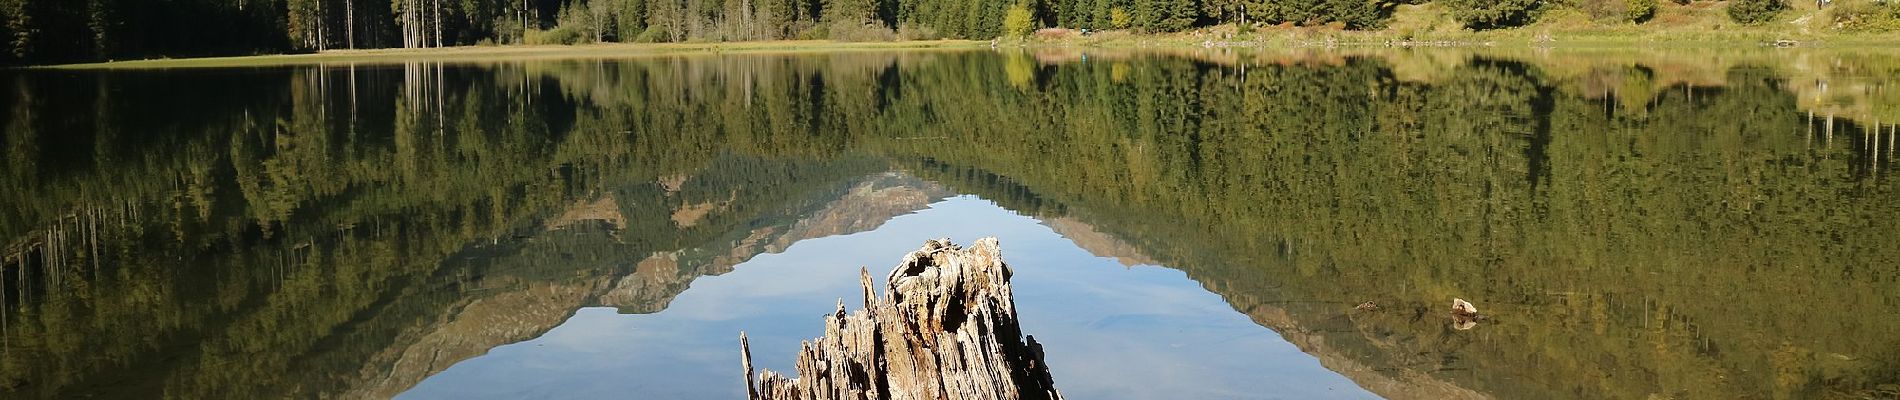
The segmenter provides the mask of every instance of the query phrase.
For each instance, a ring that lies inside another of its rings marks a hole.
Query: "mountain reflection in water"
[[[925,237],[1019,233],[1029,245],[1011,247],[1026,330],[1073,334],[1074,341],[1045,340],[1059,388],[1080,398],[1140,395],[1113,389],[1141,371],[1156,383],[1196,365],[1142,365],[1149,356],[1211,364],[1209,398],[1349,396],[1359,388],[1325,386],[1344,378],[1373,395],[1394,398],[1843,398],[1900,396],[1900,316],[1900,249],[1892,170],[1900,115],[1900,55],[1843,51],[1678,53],[1401,51],[1105,53],[946,51],[690,56],[634,59],[308,66],[239,70],[7,71],[0,106],[6,167],[0,177],[1,302],[0,397],[367,398],[427,394],[510,361],[569,354],[527,346],[587,336],[589,324],[615,322],[668,330],[670,318],[717,319],[674,306],[743,299],[799,276],[889,262],[871,243],[913,248]],[[800,338],[836,296],[814,287],[799,298],[737,314],[778,322],[784,338]],[[665,375],[722,394],[738,388],[736,359],[730,371],[611,371],[595,377]],[[1468,331],[1450,326],[1444,303],[1469,298],[1494,318]],[[522,396],[620,396],[595,386],[523,386]],[[1235,354],[1269,354],[1282,340],[1305,354],[1243,362]],[[1122,310],[1160,304],[1202,311],[1161,317]],[[1193,296],[1142,298],[1189,288],[1225,305],[1201,309]],[[632,365],[607,337],[589,356]],[[1251,321],[1242,340],[1212,338],[1242,316]],[[737,339],[703,324],[707,347]],[[654,357],[687,357],[661,346],[638,350]],[[800,258],[841,263],[772,268]],[[1102,319],[1071,318],[1096,306]]]

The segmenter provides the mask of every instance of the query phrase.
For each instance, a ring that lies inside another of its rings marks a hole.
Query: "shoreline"
[[[1727,6],[1716,2],[1665,3],[1641,23],[1591,15],[1579,9],[1562,7],[1539,11],[1532,22],[1518,27],[1484,30],[1469,30],[1440,2],[1397,5],[1375,29],[1346,31],[1343,24],[1309,26],[1254,24],[1215,24],[1177,32],[1146,33],[1127,29],[1096,30],[1085,36],[1075,29],[1043,28],[1026,37],[971,40],[903,40],[887,42],[846,42],[826,40],[778,40],[727,42],[653,43],[606,43],[559,45],[477,45],[441,48],[409,48],[333,50],[305,53],[169,58],[5,67],[24,69],[82,70],[91,69],[156,69],[260,67],[338,63],[383,64],[420,61],[469,63],[540,59],[604,59],[666,55],[738,53],[751,54],[989,48],[1040,49],[1140,49],[1173,50],[1208,49],[1254,51],[1349,48],[1584,49],[1622,49],[1639,50],[1797,48],[1801,49],[1860,50],[1885,52],[1900,49],[1900,33],[1847,30],[1830,22],[1831,13],[1799,1],[1767,21],[1749,24],[1736,23],[1726,14]]]
[[[780,40],[770,41],[683,43],[603,43],[568,45],[512,45],[330,50],[313,53],[149,59],[17,67],[23,69],[68,70],[157,69],[263,67],[337,63],[386,64],[410,61],[467,62],[534,59],[600,59],[701,53],[706,54],[759,54],[855,51],[960,49],[989,48],[990,41],[966,40],[934,40],[879,42],[839,42],[823,40]]]
[[[1242,34],[1217,28],[1174,33],[1142,34],[1115,31],[1079,36],[984,40],[928,40],[877,42],[843,42],[824,40],[795,40],[683,43],[605,43],[566,45],[502,45],[407,49],[403,48],[332,50],[314,53],[152,59],[15,67],[21,69],[62,70],[116,70],[269,67],[322,64],[389,64],[414,61],[447,62],[482,62],[545,59],[604,59],[697,54],[786,54],[851,51],[930,50],[962,50],[995,48],[1032,49],[1192,50],[1197,49],[1246,50],[1325,49],[1485,49],[1518,48],[1543,50],[1752,49],[1776,48],[1775,41],[1792,40],[1796,45],[1786,50],[1823,50],[1862,49],[1882,51],[1900,50],[1900,39],[1879,35],[1834,35],[1785,38],[1766,32],[1713,33],[1700,37],[1659,40],[1656,34],[1630,34],[1584,31],[1536,33],[1518,30],[1472,32],[1404,38],[1389,31],[1345,31],[1322,28],[1273,28]]]

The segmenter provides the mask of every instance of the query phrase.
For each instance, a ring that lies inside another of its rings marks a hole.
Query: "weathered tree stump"
[[[883,297],[877,297],[868,271],[860,271],[866,309],[847,314],[841,300],[835,313],[826,318],[826,335],[803,344],[796,365],[797,379],[766,370],[755,376],[748,343],[742,331],[741,344],[749,398],[757,400],[928,399],[1060,399],[1039,346],[1031,336],[1025,344],[1017,318],[1009,280],[1012,270],[1002,261],[996,239],[985,237],[964,250],[946,240],[929,240],[920,250],[910,253],[890,274]]]

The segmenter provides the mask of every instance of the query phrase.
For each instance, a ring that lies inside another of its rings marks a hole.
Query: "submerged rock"
[[[1469,302],[1455,297],[1452,302],[1452,314],[1459,316],[1474,317],[1478,315],[1478,312],[1475,306]]]
[[[841,301],[836,312],[826,318],[826,335],[803,344],[796,362],[797,379],[767,370],[754,375],[747,338],[741,333],[742,357],[750,400],[911,399],[1062,399],[1054,385],[1040,346],[1032,336],[1023,341],[1009,282],[1011,271],[1001,259],[997,240],[985,237],[964,250],[946,240],[933,240],[908,255],[891,271],[883,296],[876,295],[868,270],[860,273],[866,309],[847,314]]]
[[[1452,326],[1458,330],[1468,330],[1477,326],[1478,322],[1486,318],[1478,314],[1475,306],[1469,302],[1458,298],[1454,298],[1452,304]]]

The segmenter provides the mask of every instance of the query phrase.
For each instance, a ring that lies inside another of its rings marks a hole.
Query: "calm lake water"
[[[684,55],[639,58],[314,65],[237,69],[0,72],[0,264],[0,398],[360,399],[743,398],[737,335],[744,330],[762,367],[789,371],[800,340],[824,334],[821,316],[857,294],[860,267],[880,276],[927,239],[998,237],[1013,268],[1023,328],[1043,343],[1059,389],[1073,399],[1572,399],[1900,398],[1900,189],[1892,176],[1900,134],[1900,51],[1340,50],[1287,52],[931,51]],[[1473,301],[1490,319],[1464,327],[1447,317],[1452,297]]]

